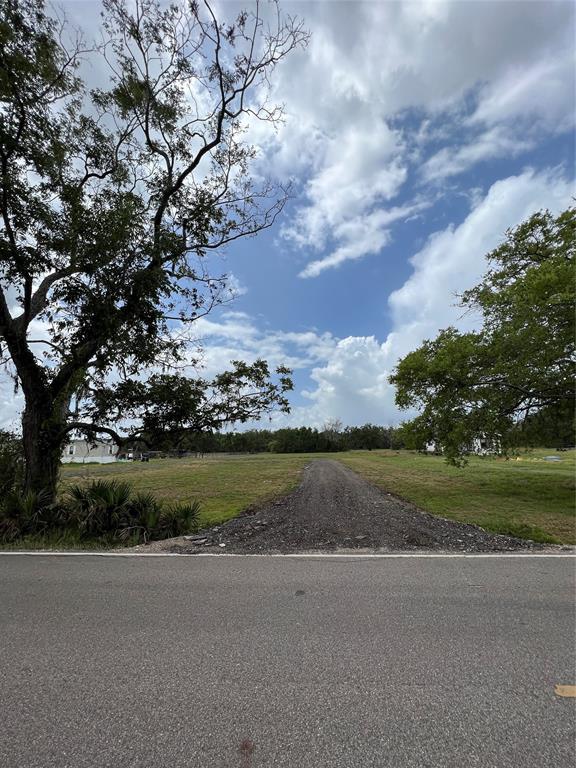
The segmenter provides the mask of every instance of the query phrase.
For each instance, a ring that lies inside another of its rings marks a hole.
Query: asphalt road
[[[0,556],[0,767],[5,768],[132,768],[272,768],[444,767],[536,768],[574,766],[574,699],[555,696],[554,684],[575,684],[574,559],[554,557],[483,557],[364,559],[214,557],[142,558],[11,556]]]

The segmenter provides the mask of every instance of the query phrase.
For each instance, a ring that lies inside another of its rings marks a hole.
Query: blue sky
[[[462,316],[454,296],[474,284],[485,270],[484,255],[498,244],[506,230],[543,207],[557,212],[568,206],[574,193],[574,5],[562,2],[437,2],[422,3],[296,3],[287,9],[304,17],[312,35],[308,50],[289,59],[275,75],[273,96],[286,104],[286,123],[276,137],[258,135],[262,161],[283,180],[293,179],[295,195],[275,230],[228,251],[226,265],[245,292],[231,305],[202,325],[208,371],[220,367],[228,352],[240,350],[247,357],[266,352],[273,362],[285,359],[295,367],[294,413],[275,422],[320,424],[335,417],[347,423],[396,423],[401,419],[387,377],[400,357],[450,324],[468,328],[478,320]]]
[[[293,196],[274,229],[230,247],[217,267],[231,273],[238,294],[236,300],[197,323],[197,335],[204,341],[205,376],[223,369],[231,358],[267,357],[273,365],[285,362],[294,368],[293,414],[274,418],[271,425],[298,424],[320,425],[336,417],[347,423],[395,424],[401,419],[388,378],[398,359],[449,324],[467,328],[477,320],[462,316],[454,296],[474,284],[485,270],[484,255],[498,244],[506,230],[540,209],[563,210],[574,195],[574,122],[575,112],[574,52],[575,6],[571,1],[429,0],[425,2],[324,2],[283,3],[283,10],[301,16],[312,35],[307,50],[293,54],[273,73],[271,100],[285,105],[285,122],[275,134],[265,125],[250,125],[248,135],[259,151],[253,172],[293,184]],[[70,19],[85,24],[99,12],[98,2],[66,2]],[[2,403],[2,423],[12,422],[19,406],[5,387]],[[239,7],[226,1],[217,5],[220,16],[229,15]]]

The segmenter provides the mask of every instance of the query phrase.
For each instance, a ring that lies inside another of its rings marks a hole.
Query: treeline
[[[251,430],[243,432],[211,433],[192,433],[178,440],[176,444],[167,439],[164,445],[154,445],[156,449],[172,452],[219,453],[300,453],[333,452],[352,450],[401,449],[424,450],[427,442],[436,439],[434,435],[420,432],[415,428],[417,420],[401,424],[397,427],[388,427],[371,424],[344,427],[336,420],[319,429],[307,427],[287,428],[276,430]],[[573,447],[576,441],[574,414],[567,405],[560,409],[544,409],[541,413],[510,425],[509,430],[495,436],[503,451],[542,446],[553,447]]]
[[[341,429],[321,429],[304,427],[275,430],[252,430],[241,432],[191,434],[179,442],[178,450],[202,453],[259,453],[263,452],[284,453],[298,453],[333,452],[360,449],[402,448],[404,444],[399,429],[367,424],[359,427],[348,427]],[[162,446],[165,450],[171,446]]]

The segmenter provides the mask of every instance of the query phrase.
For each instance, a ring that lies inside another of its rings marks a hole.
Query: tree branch
[[[46,276],[41,282],[36,291],[32,294],[28,303],[28,311],[25,311],[13,320],[16,332],[24,334],[30,322],[44,310],[48,304],[48,294],[51,287],[59,280],[76,272],[74,266],[69,268],[58,270]]]
[[[144,437],[141,436],[139,432],[135,432],[123,437],[115,430],[109,427],[95,424],[88,422],[74,421],[68,423],[62,431],[63,435],[68,434],[74,430],[89,435],[93,433],[100,433],[109,435],[116,443],[120,447],[131,441],[136,440],[140,441],[147,445],[150,445],[149,441]]]

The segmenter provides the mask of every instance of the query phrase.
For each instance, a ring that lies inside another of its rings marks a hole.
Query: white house
[[[484,434],[482,434],[473,439],[471,450],[470,452],[480,456],[491,455],[496,455],[500,454],[502,450],[500,440],[496,437],[495,439]]]
[[[501,453],[501,446],[499,438],[492,438],[482,433],[478,436],[473,438],[470,444],[464,447],[463,453],[473,454],[482,456],[491,455],[497,455]],[[428,441],[424,449],[427,454],[442,454],[442,447],[435,441]]]
[[[73,439],[65,446],[61,459],[62,463],[111,463],[117,461],[117,446],[112,441],[102,440],[89,441],[84,439]]]

